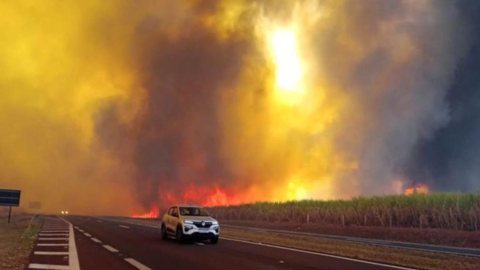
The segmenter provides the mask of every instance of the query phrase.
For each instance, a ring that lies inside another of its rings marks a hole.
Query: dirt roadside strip
[[[12,217],[10,224],[7,224],[7,218],[0,215],[0,269],[5,270],[16,270],[25,269],[25,264],[28,260],[40,226],[36,217],[32,215],[21,213],[15,213]]]
[[[424,244],[396,241],[364,238],[335,235],[330,235],[306,232],[301,232],[288,230],[272,229],[254,227],[250,227],[233,225],[223,224],[222,227],[229,228],[235,228],[245,230],[268,232],[279,234],[303,236],[317,238],[349,242],[379,246],[413,250],[456,255],[475,257],[480,257],[480,249],[470,248],[462,248],[458,247]]]

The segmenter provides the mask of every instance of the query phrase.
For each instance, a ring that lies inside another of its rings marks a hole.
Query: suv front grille
[[[210,228],[210,227],[212,224],[212,222],[194,222],[194,225],[199,228]],[[201,224],[203,223],[204,225]]]

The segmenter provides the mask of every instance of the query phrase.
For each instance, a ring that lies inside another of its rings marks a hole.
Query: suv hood
[[[182,216],[182,220],[190,220],[194,222],[199,222],[204,221],[209,222],[218,221],[213,218],[208,216]]]

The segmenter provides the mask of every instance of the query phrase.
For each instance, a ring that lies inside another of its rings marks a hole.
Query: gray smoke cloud
[[[445,98],[449,119],[442,127],[429,137],[422,140],[415,147],[406,170],[409,177],[415,181],[422,181],[430,183],[435,189],[445,191],[476,191],[480,190],[480,146],[478,139],[480,135],[480,82],[478,75],[480,71],[480,20],[478,16],[480,9],[479,1],[460,1],[457,5],[459,11],[466,22],[466,26],[463,30],[469,38],[469,43],[466,53],[457,66],[452,81]]]
[[[419,146],[419,142],[433,137],[439,129],[450,122],[449,105],[446,101],[447,92],[452,84],[458,60],[463,56],[469,40],[463,15],[456,2],[452,1],[422,2],[432,4],[423,6],[407,1],[369,1],[348,3],[340,16],[351,18],[348,23],[333,26],[352,34],[357,50],[367,52],[358,58],[358,52],[341,41],[342,30],[329,33],[319,32],[316,41],[321,49],[335,56],[322,59],[322,63],[328,67],[328,75],[353,102],[349,105],[348,111],[340,121],[346,122],[346,129],[343,125],[336,136],[338,147],[358,158],[360,169],[355,173],[346,176],[339,187],[338,192],[349,188],[354,182],[359,192],[355,195],[382,194],[398,191],[399,185],[395,186],[396,180],[402,181],[403,187],[418,179],[411,178],[406,169],[411,160],[411,155]],[[417,164],[418,169],[426,164]]]

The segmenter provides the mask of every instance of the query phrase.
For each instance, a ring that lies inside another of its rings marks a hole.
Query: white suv
[[[173,206],[168,209],[168,211],[163,215],[161,229],[162,238],[165,239],[169,236],[175,236],[177,241],[181,242],[187,239],[195,239],[202,240],[209,239],[211,243],[216,244],[219,238],[220,230],[218,221],[211,217],[205,209],[197,206]]]

